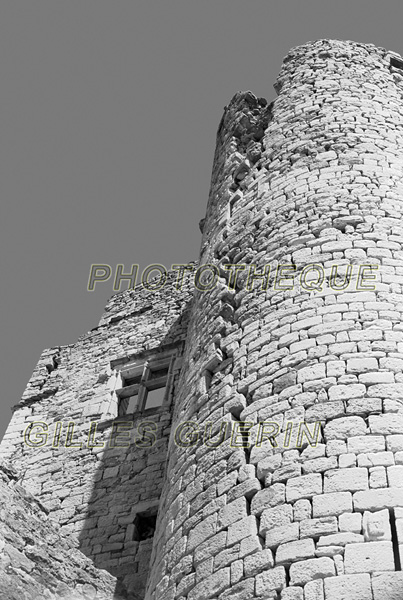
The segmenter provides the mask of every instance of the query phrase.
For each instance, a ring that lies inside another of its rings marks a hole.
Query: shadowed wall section
[[[82,337],[76,344],[45,351],[14,414],[1,448],[1,458],[11,461],[19,476],[19,484],[40,499],[49,512],[49,518],[60,526],[60,533],[92,560],[94,565],[116,576],[120,586],[116,593],[133,600],[143,597],[157,512],[164,474],[173,403],[178,381],[193,285],[189,273],[181,286],[177,284],[177,273],[171,272],[164,287],[154,292],[141,288],[114,295],[108,304],[98,327]],[[131,364],[146,365],[150,358],[158,359],[166,354],[170,356],[169,380],[163,406],[146,407],[133,413],[124,414],[120,408],[119,389],[127,389],[119,371]],[[24,442],[24,434],[31,423],[36,423],[29,437],[30,446]],[[144,522],[149,524],[149,530],[144,532]]]

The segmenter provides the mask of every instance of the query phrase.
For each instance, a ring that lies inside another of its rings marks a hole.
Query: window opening
[[[145,409],[161,407],[163,403],[165,395],[165,387],[161,387],[154,389],[147,389],[147,392],[145,405]]]
[[[155,409],[161,407],[167,402],[169,393],[169,385],[174,358],[172,352],[170,355],[156,358],[149,359],[131,366],[126,365],[121,369],[120,374],[122,382],[122,387],[116,391],[118,398],[118,415],[121,416],[148,409]]]
[[[138,513],[135,518],[134,525],[134,532],[133,541],[141,541],[152,538],[155,532],[157,514],[142,513]]]

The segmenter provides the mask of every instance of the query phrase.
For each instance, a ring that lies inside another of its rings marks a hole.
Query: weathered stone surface
[[[257,535],[258,531],[257,526],[257,521],[255,517],[251,515],[229,526],[228,531],[227,544],[231,545],[243,539],[253,535]]]
[[[278,548],[276,554],[276,564],[285,564],[302,560],[313,557],[315,547],[312,539],[305,539],[282,544]]]
[[[374,600],[399,600],[402,598],[403,590],[403,572],[396,572],[394,573],[375,573],[372,577],[372,587],[374,596]]]
[[[313,517],[331,516],[334,515],[336,516],[345,512],[352,512],[352,494],[349,492],[337,492],[314,496],[312,500],[313,506]]]
[[[294,478],[287,481],[286,494],[287,501],[290,502],[304,498],[310,498],[313,496],[322,492],[322,479],[320,474],[313,473]]]
[[[189,600],[203,600],[206,596],[210,597],[218,594],[230,586],[230,568],[227,567],[219,570],[206,578],[192,589],[187,596]]]
[[[324,600],[324,583],[322,579],[314,581],[308,582],[304,587],[304,600]]]
[[[122,588],[118,589],[116,578],[104,571],[94,568],[92,561],[79,551],[71,540],[60,531],[59,525],[48,516],[48,512],[39,501],[18,484],[16,473],[8,468],[0,467],[0,548],[1,552],[0,567],[0,596],[6,600],[18,600],[22,598],[47,598],[57,600],[61,597],[69,597],[79,600],[95,599],[100,600],[115,600],[127,598],[126,592]]]
[[[327,424],[324,431],[325,439],[327,440],[340,439],[345,440],[357,435],[364,434],[366,433],[367,427],[364,420],[360,417],[350,416],[352,417],[345,417],[334,420]]]
[[[403,507],[403,496],[399,488],[388,488],[390,489],[369,490],[356,492],[353,497],[354,509],[359,511],[363,510],[367,510],[371,511],[378,510],[385,508],[391,508],[397,506]]]
[[[300,538],[309,537],[315,537],[323,535],[328,534],[334,533],[338,531],[338,527],[337,518],[332,516],[333,517],[324,517],[312,519],[307,519],[300,522]]]
[[[326,535],[319,538],[317,545],[318,548],[325,546],[345,546],[349,544],[359,543],[364,541],[364,537],[362,535],[350,532],[339,532],[341,533]]]
[[[365,511],[363,517],[363,524],[362,522],[364,537],[366,541],[372,541],[391,540],[391,532],[389,516],[389,512],[386,508],[385,510],[374,512]]]
[[[325,473],[324,486],[324,492],[327,493],[348,491],[352,492],[369,488],[368,487],[368,471],[364,468],[351,468],[347,469],[341,469],[328,471]]]
[[[370,573],[378,571],[395,571],[392,543],[387,541],[367,542],[363,544],[359,543],[355,544],[347,544],[345,550],[345,557],[344,561],[346,574],[359,573],[365,572]]]
[[[279,545],[299,539],[299,523],[290,523],[285,525],[281,525],[268,530],[266,534],[266,540],[265,544],[267,548],[273,549]]]
[[[280,504],[284,503],[285,499],[285,488],[284,484],[277,483],[271,486],[256,493],[251,502],[251,513],[255,515],[260,515],[263,511],[265,509],[271,508]]]
[[[282,505],[266,509],[262,512],[260,520],[260,526],[259,531],[261,535],[262,535],[276,527],[287,525],[291,523],[293,515],[293,508],[289,505]]]
[[[285,571],[284,567],[276,567],[256,576],[256,594],[259,596],[269,594],[274,591],[279,591],[286,587],[286,580]]]
[[[304,593],[301,587],[292,587],[291,588],[287,588],[282,590],[281,595],[281,600],[304,600]]]
[[[268,548],[255,554],[246,557],[244,561],[244,569],[246,577],[251,577],[263,571],[266,571],[274,566],[274,561],[272,552]]]
[[[339,516],[338,521],[339,528],[340,532],[351,532],[360,534],[362,527],[362,517],[361,513],[344,513]]]
[[[303,585],[315,579],[321,579],[335,575],[335,567],[334,562],[331,558],[323,557],[303,561],[292,564],[290,568],[290,581],[292,585]]]
[[[325,596],[326,600],[350,600],[353,598],[356,600],[372,600],[372,592],[370,578],[369,574],[362,574],[358,575],[346,575],[333,578],[328,578],[324,580]]]

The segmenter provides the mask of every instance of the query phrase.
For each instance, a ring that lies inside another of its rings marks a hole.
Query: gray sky
[[[8,0],[0,8],[0,99],[1,283],[1,368],[0,438],[11,416],[10,407],[18,402],[43,348],[72,342],[97,324],[112,289],[111,281],[98,285],[93,293],[86,290],[91,263],[124,264],[128,270],[133,262],[143,268],[154,261],[165,265],[197,259],[200,241],[198,222],[204,215],[209,188],[216,133],[223,109],[237,90],[249,90],[270,100],[275,96],[273,85],[285,54],[293,46],[320,38],[353,39],[403,53],[401,0],[280,0],[200,0]]]

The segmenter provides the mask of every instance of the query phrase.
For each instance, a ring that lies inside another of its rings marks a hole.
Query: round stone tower
[[[203,225],[203,239],[193,308],[171,437],[166,479],[157,524],[146,600],[395,600],[403,598],[403,324],[403,62],[399,56],[368,44],[322,40],[293,49],[286,58],[275,86],[278,96],[271,105],[249,92],[236,94],[226,109],[219,127],[210,197]]]

